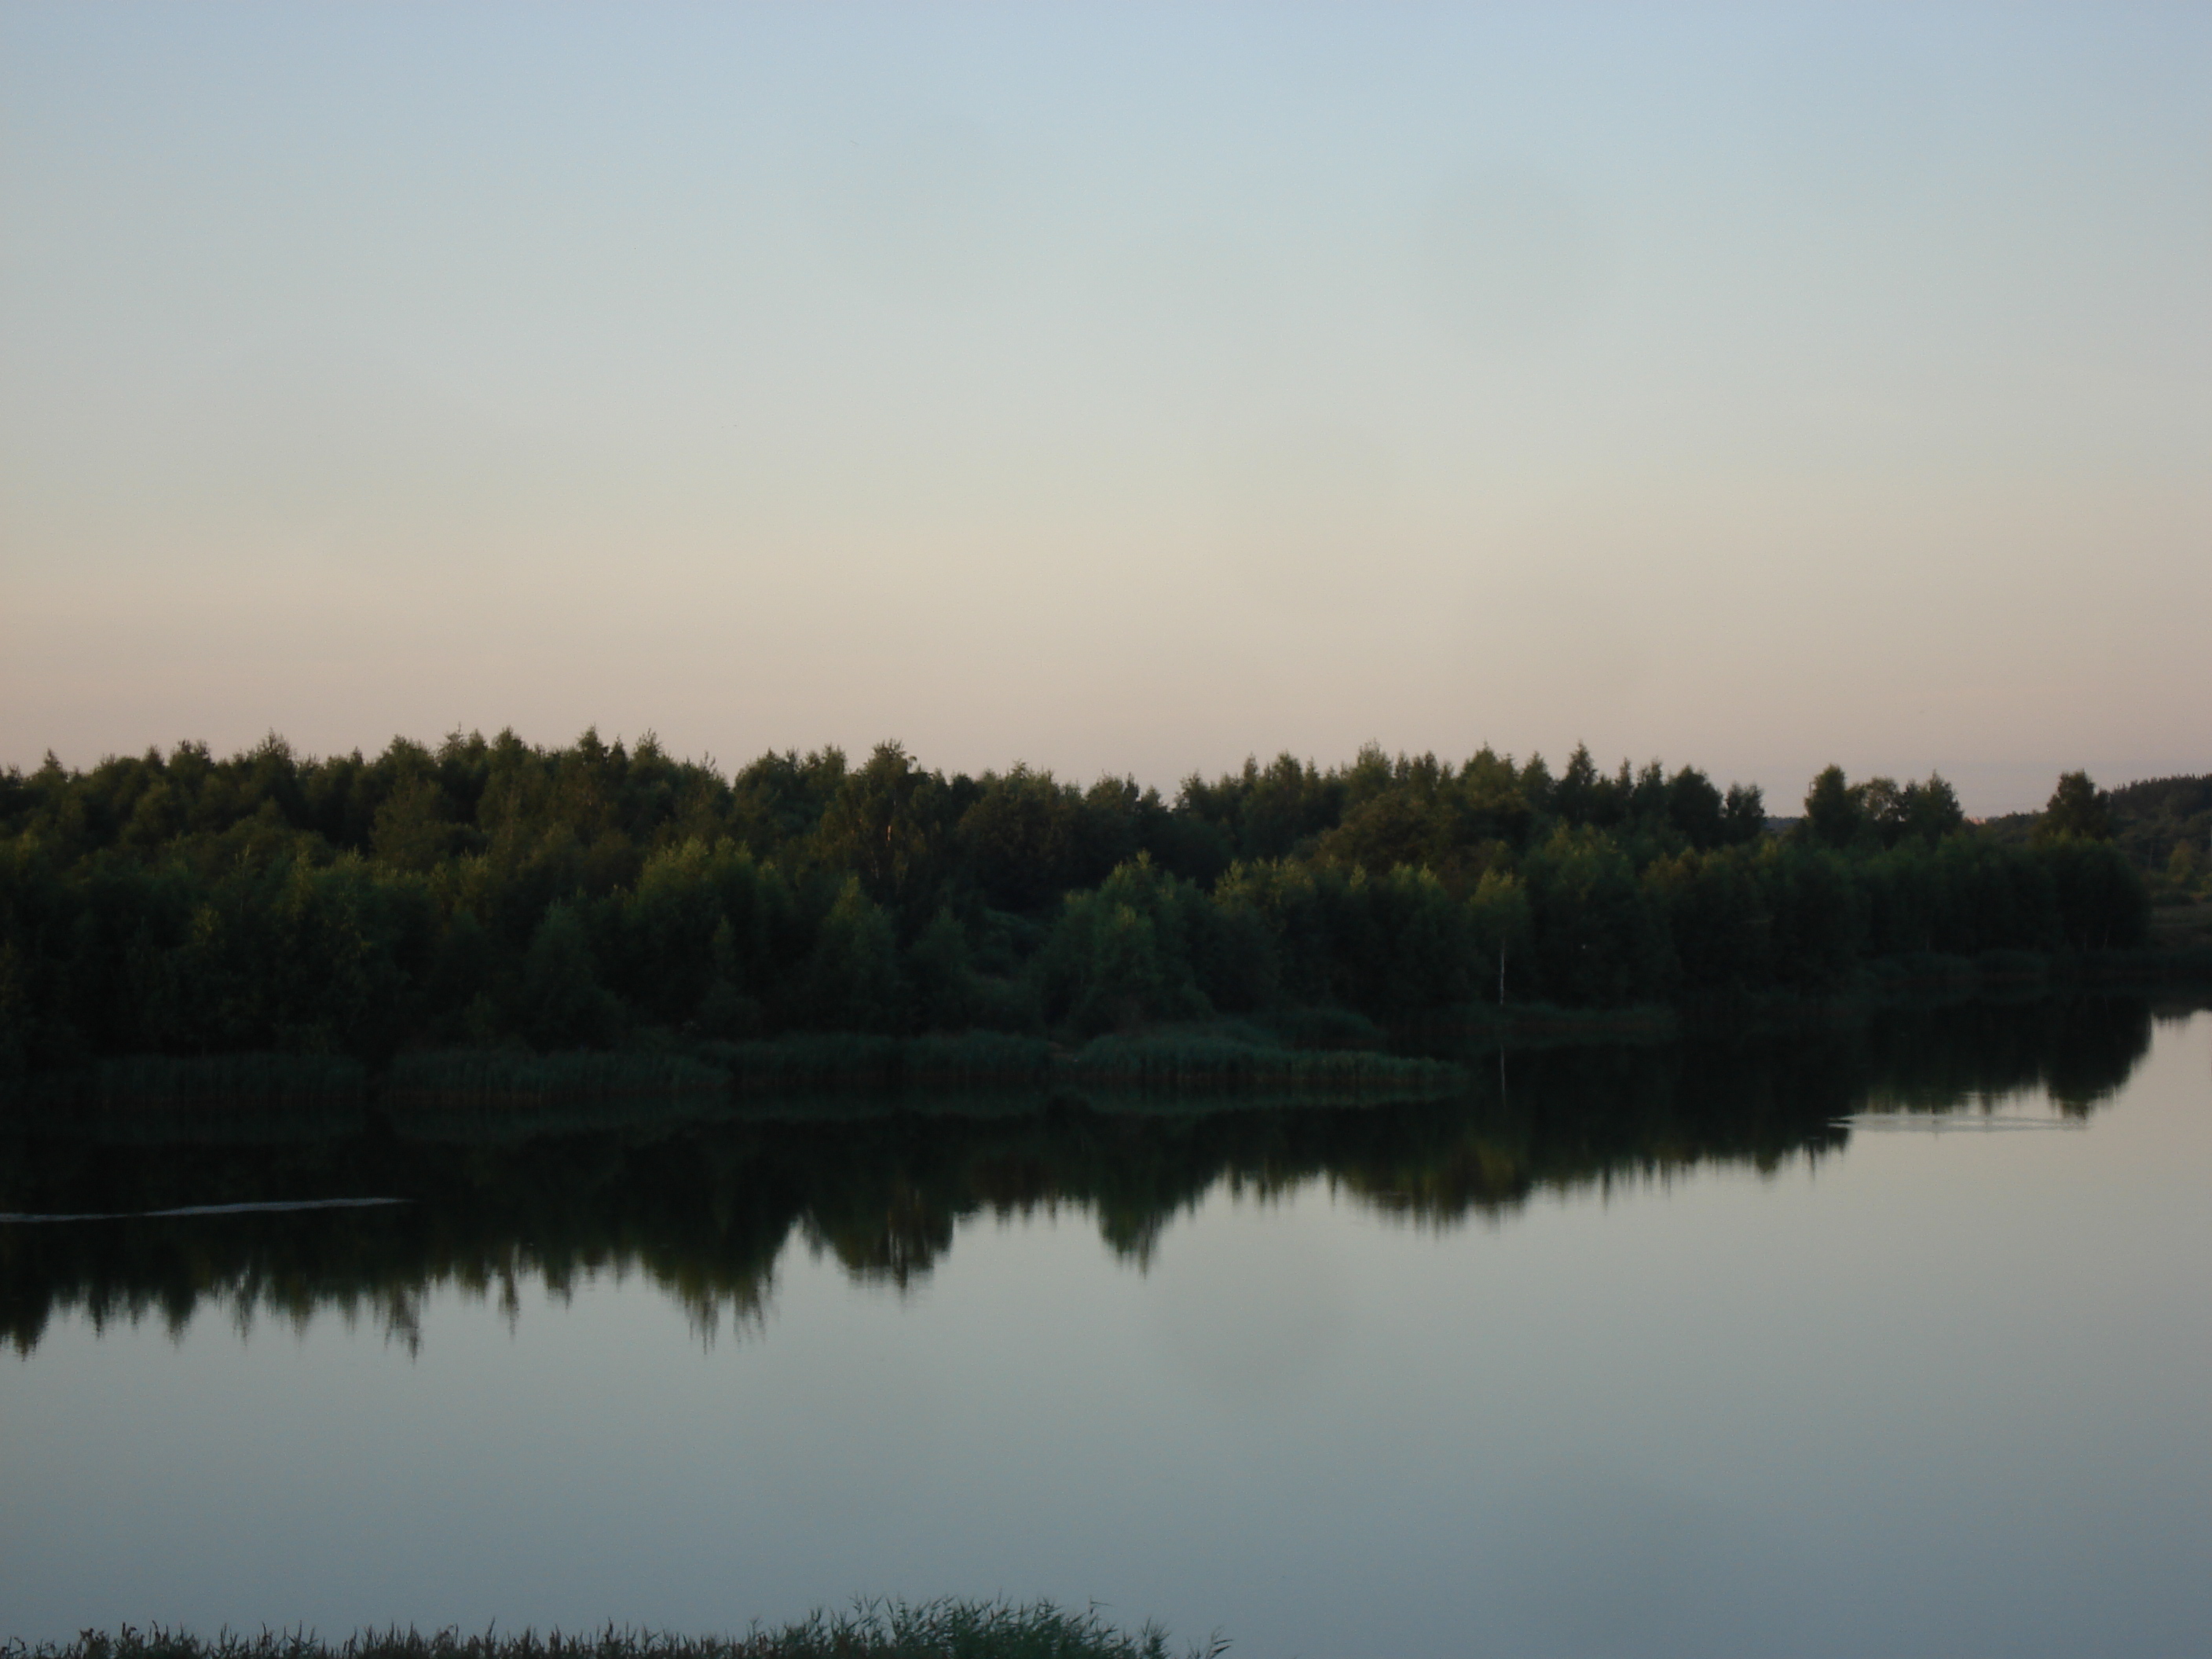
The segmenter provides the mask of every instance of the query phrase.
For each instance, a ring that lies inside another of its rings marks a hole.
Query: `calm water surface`
[[[740,1630],[862,1594],[1048,1595],[1261,1655],[2177,1654],[2212,1650],[2212,1017],[2123,1003],[1933,1015],[1905,1029],[1745,1050],[1518,1059],[1468,1101],[1352,1111],[854,1115],[834,1123],[585,1124],[527,1143],[487,1126],[374,1125],[332,1147],[240,1128],[244,1146],[10,1142],[2,1209],[97,1210],[398,1191],[402,1208],[0,1227],[0,1632],[54,1638],[88,1626],[636,1625]]]

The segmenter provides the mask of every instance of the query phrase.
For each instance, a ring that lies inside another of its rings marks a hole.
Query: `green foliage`
[[[778,869],[760,865],[748,850],[726,837],[709,843],[694,837],[651,854],[621,907],[614,982],[625,1000],[651,1023],[678,1027],[696,1019],[716,1036],[740,1035],[731,1024],[758,1020],[757,1006],[773,993],[804,933],[794,895]]]
[[[2139,945],[2148,935],[2149,908],[2148,894],[2139,876],[2110,841],[2067,838],[2052,849],[2048,861],[2058,927],[2067,947],[2081,951]]]
[[[907,955],[907,975],[921,1024],[932,1030],[960,1030],[974,1024],[981,1008],[982,996],[975,974],[967,931],[949,908],[942,908],[915,940]]]
[[[2109,791],[2106,797],[2117,843],[2140,868],[2164,875],[2182,893],[2203,890],[2212,872],[2212,775],[2149,780]]]
[[[1549,997],[1571,1004],[1614,1004],[1645,1000],[1666,988],[1668,947],[1660,913],[1619,842],[1588,828],[1577,830],[1563,825],[1525,865],[1536,939],[1537,974]]]
[[[2206,863],[2212,862],[2212,775],[2184,775],[2141,781],[2101,793],[2100,799],[2112,841],[2141,872],[2162,886],[2167,899],[2185,898],[2204,880]],[[2046,839],[2043,813],[2020,813],[1989,821],[1981,832],[2002,842],[2022,844]]]
[[[964,811],[957,825],[956,837],[985,902],[1005,909],[1026,912],[1045,907],[1071,889],[1094,884],[1103,871],[1091,868],[1082,797],[1072,786],[1057,783],[1048,773],[1036,773],[1018,766],[1006,775],[987,775],[981,781],[979,797]]]
[[[1060,1073],[1070,1085],[1106,1085],[1177,1093],[1266,1091],[1272,1096],[1333,1095],[1376,1098],[1439,1097],[1465,1085],[1465,1073],[1456,1066],[1437,1060],[1353,1049],[1291,1048],[1215,1032],[1164,1032],[1101,1036],[1085,1046]]]
[[[1951,786],[1938,774],[1933,774],[1923,783],[1905,785],[1873,813],[1887,846],[1906,838],[1926,842],[1936,842],[1964,828],[1965,816]]]
[[[244,1108],[288,1109],[359,1103],[368,1093],[368,1075],[361,1062],[342,1055],[246,1052],[186,1058],[143,1055],[106,1058],[80,1071],[49,1074],[36,1091],[40,1104],[81,1106],[96,1110],[195,1114]]]
[[[1804,800],[1803,831],[1815,845],[1833,848],[1848,848],[1861,839],[1867,828],[1863,798],[1850,789],[1843,769],[1831,764],[1816,775]]]
[[[1579,747],[1560,773],[1484,748],[1461,764],[1368,748],[1328,770],[1290,757],[1183,786],[1171,802],[1125,778],[1080,788],[1028,769],[948,779],[886,743],[854,770],[840,750],[767,755],[732,775],[587,732],[564,750],[470,734],[318,761],[272,738],[226,760],[200,746],[0,776],[0,1083],[125,1054],[335,1054],[376,1066],[422,1046],[564,1049],[750,1042],[795,1031],[1093,1036],[1221,1014],[1270,1018],[1296,1008],[1403,1026],[1479,1001],[1605,1008],[1673,997],[1831,990],[1888,957],[2136,950],[2147,940],[2145,867],[2174,894],[2199,881],[2212,787],[2172,779],[2102,797],[2078,774],[2063,780],[2037,842],[1972,831],[1947,783],[1815,778],[1798,835],[1770,836],[1759,792],[1655,762],[1606,773]],[[2101,835],[2116,800],[2131,812],[2117,858]]]
[[[394,1108],[466,1105],[511,1107],[623,1096],[668,1097],[685,1094],[720,1093],[726,1086],[726,1073],[715,1066],[686,1056],[649,1052],[532,1054],[526,1051],[451,1049],[401,1054],[394,1058],[386,1080],[384,1100]]]
[[[1960,832],[1966,823],[1954,788],[1940,775],[1932,773],[1925,781],[1900,784],[1881,775],[1851,785],[1840,768],[1830,766],[1817,775],[1806,798],[1800,836],[1818,846],[1836,849],[1893,848],[1907,842],[1934,843]]]
[[[1766,826],[1765,807],[1761,791],[1758,787],[1731,784],[1724,798],[1722,817],[1722,841],[1727,845],[1743,845],[1756,842],[1764,836]]]
[[[2194,841],[2176,839],[2169,854],[2165,874],[2173,887],[2186,891],[2193,890],[2203,884],[2209,860]]]
[[[896,952],[896,933],[888,915],[866,894],[858,876],[848,876],[815,932],[814,945],[802,973],[799,1023],[818,1029],[860,1031],[887,1031],[900,1023],[902,991]]]
[[[1202,939],[1211,906],[1196,887],[1161,872],[1145,854],[1120,867],[1094,892],[1072,894],[1039,961],[1048,1013],[1083,1033],[1130,1029],[1153,1020],[1202,1018],[1211,1011],[1194,969],[1194,948]]]
[[[523,1030],[536,1046],[545,1048],[601,1047],[611,1041],[618,1031],[622,1006],[599,981],[588,930],[576,906],[558,902],[549,908],[534,933],[523,964],[520,1015]]]
[[[2077,840],[2107,841],[2112,837],[2112,827],[2107,802],[2084,771],[2063,774],[2038,824],[2035,834],[2039,841]]]
[[[1517,878],[1508,872],[1494,870],[1486,872],[1468,902],[1473,947],[1484,963],[1495,962],[1498,999],[1502,1006],[1505,1000],[1511,965],[1526,954],[1533,932],[1533,912],[1526,889]]]
[[[826,868],[850,873],[875,903],[899,906],[926,894],[932,888],[951,806],[943,779],[915,768],[899,744],[878,744],[865,768],[846,778],[827,805],[815,833],[814,858]]]

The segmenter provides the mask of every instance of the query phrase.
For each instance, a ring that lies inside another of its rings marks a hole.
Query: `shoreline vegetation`
[[[597,1103],[787,1109],[811,1115],[839,1100],[989,1112],[1075,1104],[1108,1110],[1162,1097],[1216,1099],[1237,1105],[1404,1103],[1461,1094],[1483,1057],[1565,1047],[1671,1045],[1694,1039],[1765,1037],[1862,1025],[1889,1009],[2154,988],[2212,978],[2212,957],[2179,974],[2174,954],[2145,950],[2075,960],[2014,953],[1885,963],[1846,991],[1824,998],[1772,997],[1702,1006],[1642,1004],[1614,1008],[1468,1006],[1393,1033],[1338,1010],[1303,1010],[1268,1021],[1221,1021],[1102,1036],[1076,1046],[992,1031],[902,1037],[841,1032],[794,1032],[778,1038],[603,1050],[534,1051],[523,1047],[404,1050],[377,1069],[350,1055],[261,1050],[210,1056],[112,1056],[18,1079],[4,1094],[26,1117],[382,1111],[405,1119],[471,1111],[526,1112]]]
[[[1349,1102],[1441,1097],[1465,1084],[1465,1067],[1447,1060],[1366,1050],[1318,1050],[1286,1048],[1248,1026],[1101,1036],[1070,1052],[1043,1039],[988,1033],[899,1038],[871,1034],[802,1033],[763,1042],[703,1043],[690,1049],[533,1052],[525,1049],[420,1050],[399,1054],[380,1073],[349,1057],[261,1053],[201,1057],[131,1056],[41,1075],[18,1086],[31,1108],[354,1107],[373,1103],[393,1111],[542,1105],[590,1100],[769,1100],[845,1094],[876,1096],[993,1091],[1039,1100],[1127,1094],[1224,1095]]]
[[[365,1321],[412,1349],[428,1297],[448,1289],[481,1298],[532,1278],[560,1292],[602,1273],[642,1275],[675,1297],[702,1335],[750,1340],[795,1243],[865,1282],[908,1288],[933,1272],[973,1221],[1048,1213],[1089,1219],[1114,1259],[1141,1266],[1176,1220],[1220,1190],[1269,1200],[1316,1184],[1380,1216],[1437,1231],[1499,1224],[1535,1201],[1726,1168],[1765,1175],[1842,1154],[1869,1119],[2086,1122],[2122,1092],[2164,1024],[2192,1019],[2212,999],[2203,987],[2184,995],[2136,993],[1898,1001],[1849,1023],[1632,1043],[1561,1042],[1498,1053],[1449,1098],[1395,1101],[1095,1091],[1084,1099],[1005,1090],[758,1099],[604,1097],[516,1111],[511,1105],[258,1109],[224,1101],[192,1111],[101,1111],[1,1121],[0,1349],[32,1352],[57,1320],[158,1322],[177,1333],[204,1315],[234,1329],[297,1328],[325,1311]]]
[[[1844,1018],[1885,1000],[2212,977],[2212,878],[2197,849],[2212,820],[2212,779],[2170,779],[2106,793],[2069,773],[2033,824],[1967,823],[1947,783],[1818,776],[1796,820],[1770,819],[1758,791],[1652,763],[1606,774],[1579,748],[1561,771],[1483,750],[1461,765],[1370,749],[1328,771],[1287,757],[1162,796],[1121,778],[1080,788],[1028,769],[947,778],[887,743],[856,768],[838,750],[769,755],[732,775],[587,733],[565,750],[456,734],[434,750],[398,739],[378,758],[301,759],[277,738],[222,762],[198,744],[73,771],[0,772],[0,1097],[69,1109],[140,1101],[379,1101],[418,1109],[580,1099],[953,1090],[1393,1099],[1449,1091],[1470,1057],[1506,1046],[1628,1041]]]
[[[757,1626],[744,1636],[693,1637],[609,1627],[589,1634],[464,1634],[455,1629],[362,1631],[336,1643],[304,1631],[239,1635],[225,1630],[210,1639],[158,1626],[87,1632],[67,1642],[32,1644],[15,1639],[0,1646],[0,1659],[1170,1659],[1166,1633],[1153,1623],[1129,1633],[1103,1621],[1095,1607],[1079,1614],[1044,1600],[1028,1604],[946,1598],[927,1602],[858,1601],[848,1611],[816,1610],[803,1620],[771,1630]],[[1186,1650],[1191,1659],[1218,1659],[1230,1644],[1218,1636]]]

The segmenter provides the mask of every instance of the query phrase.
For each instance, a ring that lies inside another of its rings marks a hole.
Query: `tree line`
[[[2079,786],[2065,817],[2078,832],[2110,839],[2148,878],[2154,903],[2181,904],[2212,896],[2212,775],[2197,775],[2142,780],[2105,793]],[[2023,842],[2049,834],[2052,813],[2020,813],[1989,821],[1988,830],[2000,839]]]
[[[1097,1032],[1161,1022],[1301,1007],[1344,1008],[1396,1025],[1498,1000],[1600,1007],[1662,999],[1832,991],[1879,957],[2130,947],[2146,936],[2144,882],[2094,821],[2106,797],[2069,774],[2036,837],[2013,844],[1968,825],[1948,783],[1819,775],[1789,834],[1773,833],[1759,790],[1653,763],[1606,772],[1580,747],[1560,770],[1484,749],[1460,764],[1369,749],[1327,770],[1286,755],[1163,794],[1121,777],[1079,787],[1031,768],[946,776],[887,742],[855,765],[841,750],[770,753],[733,773],[668,755],[653,738],[539,748],[508,732],[325,758],[301,757],[278,738],[225,759],[193,743],[94,766],[0,772],[0,1077],[112,1054],[297,1049],[383,1057],[414,1045],[597,1047],[662,1039],[745,1039],[794,1030]]]

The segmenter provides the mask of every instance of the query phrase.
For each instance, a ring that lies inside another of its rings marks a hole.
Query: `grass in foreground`
[[[1165,1632],[1150,1623],[1133,1635],[1103,1623],[1094,1608],[1078,1614],[1043,1601],[1026,1605],[946,1599],[915,1604],[895,1601],[860,1603],[848,1612],[816,1613],[774,1632],[757,1628],[745,1637],[687,1637],[608,1628],[596,1635],[463,1635],[456,1630],[363,1632],[335,1644],[307,1633],[198,1636],[153,1627],[143,1632],[127,1626],[112,1634],[88,1630],[70,1643],[31,1644],[15,1640],[0,1648],[6,1659],[1168,1659]],[[1188,1650],[1194,1659],[1218,1659],[1229,1644],[1218,1638]]]

